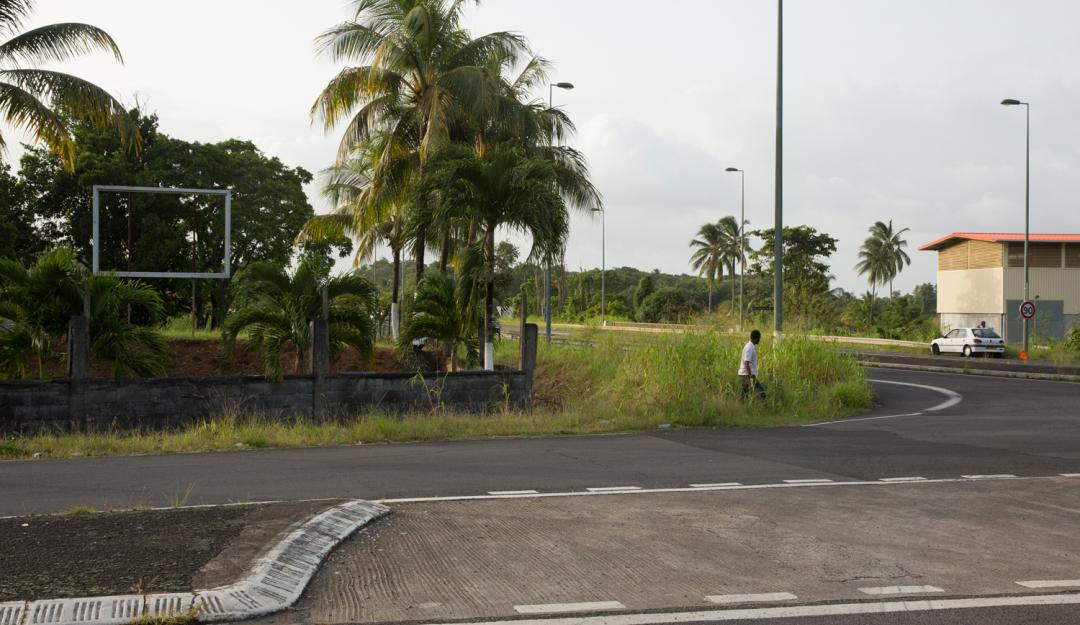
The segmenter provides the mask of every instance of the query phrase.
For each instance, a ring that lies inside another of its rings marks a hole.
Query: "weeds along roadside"
[[[0,439],[0,458],[104,456],[259,448],[322,446],[363,443],[472,439],[653,430],[662,423],[677,427],[751,427],[803,422],[840,416],[870,408],[873,396],[861,366],[837,347],[793,337],[778,345],[767,339],[760,344],[761,378],[768,390],[768,400],[740,401],[740,382],[736,372],[743,342],[735,337],[709,332],[680,334],[658,335],[629,349],[615,337],[597,336],[592,346],[540,345],[534,390],[536,407],[531,411],[516,410],[506,401],[481,414],[448,411],[434,395],[429,410],[402,415],[370,412],[333,420],[300,419],[284,422],[245,414],[237,409],[172,432],[118,431],[68,434],[58,433]],[[519,345],[508,341],[501,343],[496,357],[502,364],[513,365]]]

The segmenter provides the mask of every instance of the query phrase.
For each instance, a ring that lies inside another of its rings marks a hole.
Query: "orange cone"
[[[1028,355],[1026,351],[1021,351],[1019,358],[1022,361],[1026,361],[1029,359]]]

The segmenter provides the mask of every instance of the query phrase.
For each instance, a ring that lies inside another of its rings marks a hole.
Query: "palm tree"
[[[484,287],[484,328],[492,329],[494,309],[495,235],[499,227],[531,235],[533,242],[530,258],[550,262],[561,256],[569,230],[569,217],[565,203],[557,190],[555,167],[547,160],[527,155],[524,150],[499,145],[492,148],[484,158],[479,157],[473,147],[459,144],[447,146],[432,158],[431,169],[419,186],[420,205],[431,211],[434,221],[447,214],[461,215],[478,225],[478,240],[482,246],[483,269],[480,281]],[[485,338],[485,369],[494,369],[492,336],[487,331]]]
[[[477,85],[479,69],[490,55],[497,54],[502,58],[515,59],[526,50],[524,39],[512,33],[498,32],[474,38],[459,25],[466,1],[461,0],[354,0],[352,19],[332,27],[317,38],[317,48],[336,62],[346,62],[352,64],[330,80],[311,109],[312,119],[320,121],[328,132],[350,116],[339,150],[339,161],[345,160],[353,146],[366,140],[377,130],[389,132],[401,141],[415,146],[419,155],[418,170],[422,172],[429,157],[450,141],[451,126],[459,115],[456,110],[462,101],[476,101],[476,96],[468,92]],[[412,225],[417,284],[423,279],[428,234],[422,222]]]
[[[690,247],[695,249],[690,259],[691,267],[698,272],[698,276],[706,278],[708,288],[708,312],[712,313],[712,297],[714,284],[723,280],[724,267],[728,257],[727,242],[719,224],[708,223],[702,226],[699,230],[697,237],[690,242]]]
[[[478,348],[475,335],[477,317],[467,313],[476,309],[464,301],[469,298],[468,285],[462,285],[454,277],[435,272],[428,272],[418,288],[413,307],[413,315],[403,328],[400,343],[406,349],[414,339],[429,338],[437,340],[444,344],[450,360],[449,371],[458,371],[458,346],[464,346],[467,362],[478,361]]]
[[[113,276],[93,276],[77,262],[74,252],[68,248],[56,248],[46,253],[28,268],[11,259],[0,259],[0,377],[15,379],[27,377],[32,363],[36,363],[37,377],[45,377],[44,361],[52,352],[53,345],[65,337],[70,317],[83,313],[83,294],[88,285],[90,292],[90,352],[93,357],[113,363],[114,376],[118,377],[128,372],[143,376],[162,375],[164,371],[165,340],[152,328],[164,318],[164,308],[160,296],[149,285],[136,281],[121,280]],[[147,325],[136,325],[129,321],[129,310]]]
[[[872,236],[865,240],[859,251],[859,261],[855,267],[860,276],[866,275],[871,288],[869,304],[869,314],[870,324],[873,325],[873,314],[874,300],[876,296],[876,285],[888,283],[895,271],[895,262],[890,249],[880,237]]]
[[[878,220],[870,229],[871,237],[878,239],[881,243],[884,251],[890,262],[891,269],[888,274],[889,293],[890,299],[893,294],[893,279],[903,270],[904,266],[911,264],[911,259],[903,249],[907,246],[907,241],[900,237],[911,228],[904,228],[898,231],[893,230],[892,219],[887,224]]]
[[[0,45],[0,63],[8,66],[0,70],[0,114],[8,124],[29,132],[59,157],[65,169],[70,172],[75,166],[74,143],[70,121],[84,121],[99,127],[115,126],[125,141],[137,151],[141,141],[137,128],[120,102],[96,85],[72,75],[52,70],[34,69],[28,65],[64,62],[97,50],[111,53],[118,62],[123,62],[118,46],[108,33],[96,27],[80,23],[63,23],[44,26],[18,33],[33,6],[33,0],[0,0],[0,28],[6,33],[17,33]],[[0,150],[7,145],[0,136]]]
[[[736,272],[735,266],[742,260],[742,246],[741,233],[737,219],[733,216],[724,216],[717,224],[721,238],[722,264],[727,267],[728,275],[732,282],[731,297],[732,317],[737,317],[735,282]]]
[[[291,277],[281,265],[269,262],[252,263],[239,272],[233,281],[234,309],[224,322],[223,335],[227,345],[233,345],[240,334],[245,331],[252,337],[255,347],[262,353],[267,376],[275,380],[281,377],[280,355],[283,348],[290,343],[297,349],[292,371],[300,372],[311,344],[310,322],[322,315],[324,288],[329,302],[329,333],[331,358],[335,360],[346,345],[356,348],[366,360],[371,356],[373,344],[373,314],[376,309],[377,294],[372,284],[355,272],[330,277],[330,263],[313,255],[304,255]]]

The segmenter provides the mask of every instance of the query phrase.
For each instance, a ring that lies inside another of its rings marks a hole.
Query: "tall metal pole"
[[[606,326],[606,287],[605,283],[606,273],[606,211],[601,210],[602,222],[602,263],[601,286],[601,298],[602,320],[602,326]]]
[[[1025,226],[1024,249],[1024,301],[1029,301],[1030,297],[1029,282],[1029,247],[1030,225],[1030,103],[1024,103],[1026,114],[1026,138],[1025,161]],[[1029,319],[1023,318],[1023,351],[1027,353],[1029,346],[1029,334],[1028,330]]]
[[[783,154],[782,124],[783,114],[783,0],[778,0],[777,81],[776,143],[775,182],[774,270],[774,337],[778,342],[782,339],[783,323],[783,217],[782,203],[783,180],[782,176]]]
[[[740,269],[739,292],[739,305],[740,309],[739,320],[739,330],[743,331],[745,309],[744,304],[745,251],[745,172],[740,169],[741,185],[740,237]]]
[[[545,325],[545,335],[547,343],[551,343],[552,329],[551,294],[552,286],[552,271],[550,259],[546,265],[544,277],[544,305],[543,309]],[[554,84],[549,84],[549,112],[553,107],[553,94]],[[553,134],[552,139],[554,139],[554,120],[553,123]]]

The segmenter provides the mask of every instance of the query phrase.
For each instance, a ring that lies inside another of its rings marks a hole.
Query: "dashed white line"
[[[934,586],[923,585],[921,586],[896,586],[874,587],[866,587],[857,589],[862,593],[870,595],[887,595],[914,594],[933,593],[944,592],[944,590]]]
[[[587,612],[603,610],[618,610],[625,609],[624,605],[617,601],[600,601],[596,602],[563,603],[551,604],[519,605],[513,607],[519,614],[545,614],[571,612]]]
[[[658,625],[672,623],[703,622],[720,622],[792,618],[801,618],[898,613],[1003,607],[1017,607],[1059,605],[1080,605],[1080,594],[1064,593],[957,599],[911,599],[892,601],[869,601],[859,603],[725,609],[685,612],[612,614],[600,616],[478,621],[477,625]]]
[[[692,484],[689,485],[693,488],[716,488],[736,486],[741,486],[742,484],[738,482],[728,482],[724,483],[714,483]]]
[[[1019,585],[1028,588],[1036,589],[1051,588],[1065,588],[1080,587],[1080,579],[1072,580],[1039,580],[1021,581],[1015,582]]]
[[[1059,474],[1063,477],[1080,477],[1080,473],[1062,473],[1064,474]]]
[[[610,487],[591,487],[586,489],[590,492],[594,492],[598,493],[611,492],[636,491],[641,490],[641,487],[637,486],[612,486]]]
[[[537,494],[540,492],[536,490],[508,490],[506,491],[488,491],[488,494],[497,496],[502,495],[516,495]]]
[[[963,478],[970,479],[1000,479],[1015,478],[1018,476],[1011,474],[972,474],[968,475],[962,475]]]
[[[763,602],[787,601],[796,600],[797,596],[788,592],[776,592],[772,593],[742,594],[713,595],[704,597],[708,602],[719,604],[733,604]]]
[[[789,484],[816,484],[831,483],[835,480],[827,479],[789,479],[787,480],[783,480],[784,483]]]
[[[905,482],[924,481],[928,479],[924,477],[913,476],[911,477],[902,477],[880,478],[879,482],[880,481],[885,482]]]

